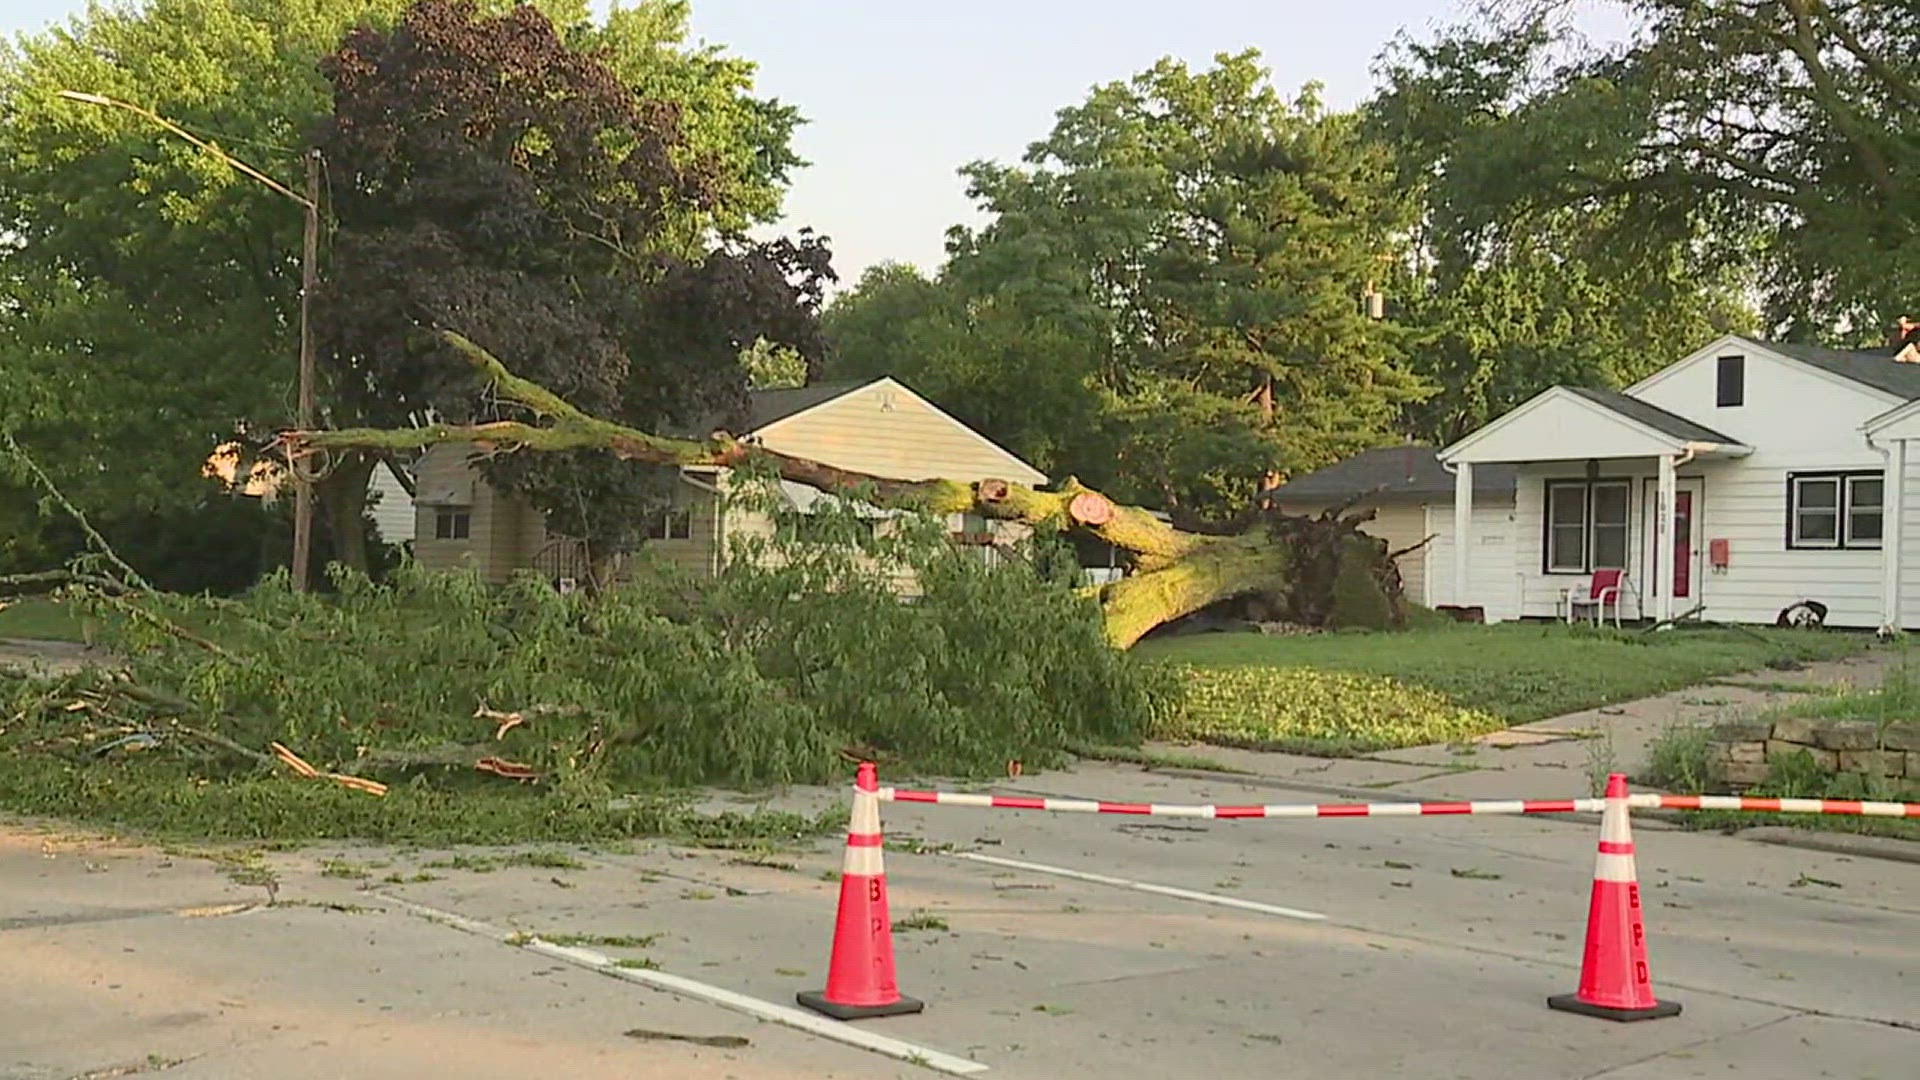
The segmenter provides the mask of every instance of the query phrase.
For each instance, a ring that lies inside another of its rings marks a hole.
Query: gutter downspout
[[[1902,543],[1904,527],[1907,440],[1896,440],[1899,449],[1880,445],[1876,442],[1871,431],[1863,429],[1863,438],[1867,446],[1883,457],[1883,475],[1892,481],[1883,485],[1882,508],[1883,513],[1882,546],[1882,623],[1877,633],[1883,637],[1891,637],[1899,630],[1902,619],[1900,607]],[[1888,531],[1889,520],[1892,532]]]
[[[1472,468],[1470,462],[1464,475],[1456,464],[1436,458],[1442,469],[1455,479],[1452,503],[1453,521],[1454,565],[1452,571],[1452,587],[1454,606],[1463,610],[1471,605],[1470,582],[1471,552],[1468,542],[1471,529],[1472,499]]]

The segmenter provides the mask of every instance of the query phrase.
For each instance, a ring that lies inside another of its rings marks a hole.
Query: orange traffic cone
[[[1651,988],[1643,920],[1630,828],[1626,778],[1618,773],[1609,776],[1591,900],[1581,978],[1577,993],[1548,998],[1550,1008],[1618,1021],[1641,1020],[1674,1016],[1681,1012],[1680,1003],[1657,1001]]]
[[[876,766],[869,762],[859,765],[842,876],[838,912],[828,977],[824,991],[798,993],[799,1004],[837,1019],[848,1020],[921,1012],[924,1003],[901,995],[897,989],[883,856]]]

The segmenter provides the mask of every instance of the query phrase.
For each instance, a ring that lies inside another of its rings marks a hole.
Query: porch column
[[[1468,606],[1471,601],[1469,574],[1471,547],[1471,521],[1473,497],[1473,465],[1462,461],[1456,466],[1454,504],[1454,553],[1453,602],[1459,606]]]
[[[1668,454],[1658,457],[1658,473],[1656,507],[1657,514],[1651,571],[1656,621],[1664,621],[1674,616],[1672,589],[1675,550],[1674,527],[1676,513],[1677,487],[1675,459]]]
[[[1887,453],[1887,461],[1883,475],[1882,569],[1883,573],[1883,629],[1900,630],[1902,621],[1901,600],[1901,569],[1904,504],[1904,487],[1907,475],[1908,439],[1897,439]]]

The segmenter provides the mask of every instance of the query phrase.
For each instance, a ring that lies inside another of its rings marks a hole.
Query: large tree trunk
[[[377,459],[369,453],[345,453],[332,470],[316,486],[316,492],[329,533],[333,560],[364,573],[370,565],[364,522],[369,484]]]
[[[358,429],[284,432],[281,441],[293,456],[345,449],[397,452],[442,443],[470,443],[492,451],[605,449],[622,458],[663,464],[733,466],[755,457],[773,462],[784,479],[894,507],[944,514],[971,512],[1045,529],[1080,529],[1134,555],[1134,574],[1099,590],[1110,642],[1127,649],[1155,628],[1217,604],[1257,596],[1265,610],[1290,623],[1385,628],[1405,619],[1399,577],[1384,543],[1357,531],[1369,515],[1347,516],[1337,509],[1309,519],[1269,511],[1251,518],[1237,535],[1211,535],[1176,529],[1143,509],[1118,505],[1070,478],[1056,491],[1044,491],[1005,481],[894,481],[751,447],[719,432],[706,442],[661,437],[584,414],[546,389],[513,375],[500,361],[458,334],[441,335],[489,380],[497,397],[521,403],[552,422],[542,425],[510,421],[397,430]]]

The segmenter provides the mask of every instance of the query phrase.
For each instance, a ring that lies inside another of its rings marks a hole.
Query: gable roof
[[[1896,349],[1846,351],[1805,344],[1758,342],[1765,349],[1843,378],[1911,400],[1920,397],[1920,364],[1895,362]]]
[[[1754,452],[1747,444],[1627,394],[1559,385],[1551,387],[1438,452],[1441,460],[1448,463],[1492,464],[1588,458],[1644,457],[1677,453],[1741,456]]]
[[[726,430],[737,437],[748,436],[775,423],[836,400],[881,379],[870,379],[809,384],[799,387],[748,390],[745,415],[737,418],[727,410],[719,410],[698,417],[695,422],[671,426],[665,433],[687,438],[705,438],[716,430]]]
[[[850,400],[866,391],[876,391],[885,410],[891,411],[896,398],[905,399],[951,427],[966,440],[975,444],[1006,465],[1010,472],[1004,478],[1035,485],[1048,483],[1046,475],[1032,465],[891,376],[883,376],[862,382],[820,385],[818,396],[807,393],[815,387],[767,393],[784,395],[769,398],[763,412],[769,415],[773,409],[785,410],[784,415],[762,422],[763,407],[755,405],[754,426],[747,434],[762,444],[806,415]]]
[[[1451,497],[1455,490],[1455,477],[1442,468],[1433,445],[1411,444],[1366,450],[1322,469],[1293,478],[1268,494],[1278,501],[1339,501],[1368,494],[1382,500],[1419,500],[1428,497]],[[1473,486],[1476,497],[1512,499],[1515,490],[1517,471],[1512,465],[1490,464],[1474,468]]]
[[[749,433],[836,399],[879,380],[873,379],[813,384],[795,388],[784,388],[749,391]]]
[[[1662,433],[1689,442],[1715,443],[1726,445],[1739,445],[1740,441],[1634,397],[1615,391],[1568,386],[1565,389],[1591,402]]]
[[[1765,341],[1736,334],[1725,334],[1624,388],[1626,394],[1638,396],[1694,362],[1735,351],[1756,353],[1783,364],[1795,366],[1823,379],[1868,394],[1882,401],[1904,402],[1920,397],[1920,363],[1898,363],[1899,348],[1839,350],[1816,345]]]

